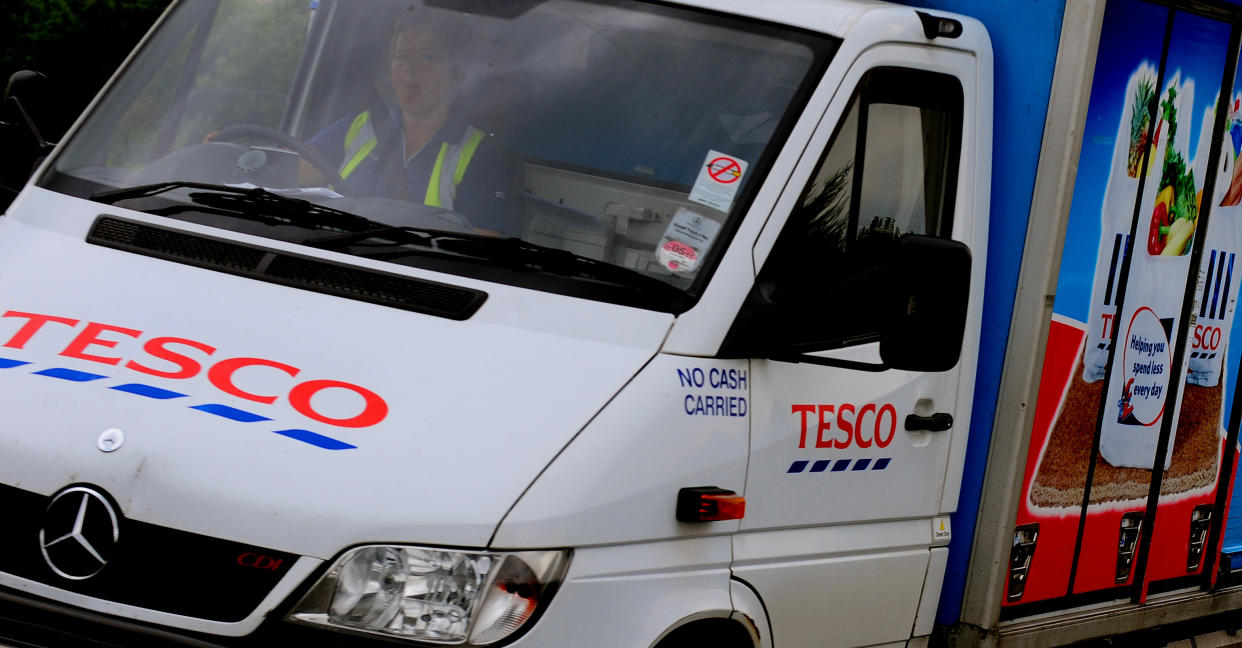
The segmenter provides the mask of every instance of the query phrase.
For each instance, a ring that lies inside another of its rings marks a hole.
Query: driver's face
[[[390,65],[390,79],[402,111],[415,116],[427,116],[451,101],[457,66],[448,57],[448,51],[439,45],[435,36],[426,29],[415,26],[400,31],[395,40]]]

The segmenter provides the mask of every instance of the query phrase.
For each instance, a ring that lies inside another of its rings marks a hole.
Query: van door
[[[932,562],[933,519],[942,512],[942,494],[955,434],[965,441],[982,279],[981,267],[972,270],[974,285],[962,360],[950,371],[922,372],[884,368],[880,363],[878,337],[883,323],[876,307],[877,279],[896,240],[907,233],[952,238],[983,250],[986,214],[974,214],[974,134],[962,127],[974,119],[976,60],[969,54],[922,47],[886,46],[870,49],[853,64],[793,177],[808,179],[789,186],[764,234],[780,227],[774,246],[758,272],[757,285],[785,314],[787,343],[836,347],[798,360],[752,359],[752,442],[746,490],[747,512],[735,541],[735,575],[756,588],[767,606],[778,646],[860,646],[903,640],[910,637],[930,563],[936,565],[935,584],[943,576],[944,547]],[[916,635],[929,633],[931,620],[926,614]],[[939,537],[947,544],[948,528]]]

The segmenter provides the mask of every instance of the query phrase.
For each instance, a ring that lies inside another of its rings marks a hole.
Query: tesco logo
[[[274,360],[256,357],[216,358],[216,348],[202,342],[178,337],[150,337],[141,345],[146,357],[130,358],[107,352],[126,338],[139,339],[144,337],[144,331],[98,322],[86,322],[83,327],[81,320],[34,313],[7,311],[0,317],[25,319],[20,329],[2,346],[21,350],[36,335],[46,335],[45,330],[66,327],[79,331],[58,355],[123,368],[139,373],[171,380],[191,379],[205,372],[210,383],[219,390],[234,397],[263,404],[271,404],[283,397],[296,412],[319,423],[346,428],[361,428],[375,425],[387,418],[388,406],[384,399],[371,390],[345,381],[318,379],[298,382],[299,368]],[[234,383],[234,374],[242,368],[257,368],[287,376],[290,387],[284,393],[260,394],[243,390]],[[364,404],[362,411],[353,416],[335,418],[316,411],[313,400],[316,395],[330,390],[345,390],[361,397]]]
[[[895,407],[888,403],[880,405],[868,403],[858,407],[853,404],[845,403],[837,405],[825,404],[792,404],[790,413],[800,415],[801,429],[798,448],[807,448],[808,433],[814,423],[813,447],[843,449],[853,447],[867,449],[872,447],[885,448],[890,445],[895,436],[898,416]]]
[[[1222,337],[1222,331],[1221,327],[1197,325],[1194,327],[1192,348],[1197,349],[1204,349],[1214,351],[1218,349],[1220,345]]]

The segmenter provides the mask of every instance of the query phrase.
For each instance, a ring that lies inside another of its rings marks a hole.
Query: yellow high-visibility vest
[[[441,142],[438,154],[429,178],[424,204],[452,210],[457,187],[460,183],[475,153],[488,134],[472,126],[468,126],[461,140],[453,144]],[[352,121],[344,140],[345,155],[338,171],[342,178],[348,178],[362,162],[378,145],[378,139],[370,118],[370,111],[363,111]]]

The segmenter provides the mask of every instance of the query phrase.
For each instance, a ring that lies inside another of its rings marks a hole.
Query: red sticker
[[[711,160],[707,166],[708,172],[714,180],[723,184],[730,184],[739,180],[742,174],[742,169],[738,161],[728,157],[722,156]]]
[[[662,254],[661,259],[668,268],[675,270],[683,266],[687,266],[692,267],[696,265],[698,254],[694,248],[679,241],[675,240],[668,240],[661,248]]]

